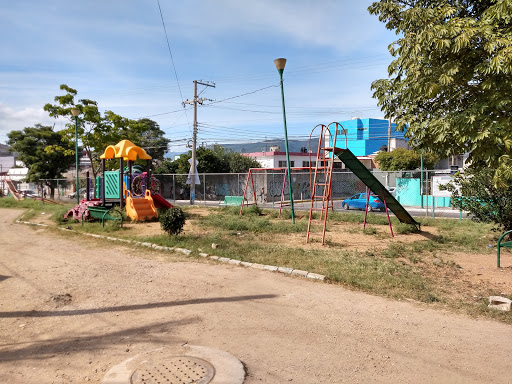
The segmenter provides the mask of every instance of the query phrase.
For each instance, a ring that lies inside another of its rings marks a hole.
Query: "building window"
[[[308,161],[303,161],[302,163],[302,167],[310,167],[310,162]],[[316,165],[316,161],[312,161],[314,162],[311,162],[311,167],[315,167]]]
[[[287,163],[285,159],[284,161],[280,161],[278,162],[278,166],[279,168],[283,168],[287,167]],[[290,167],[294,167],[294,161],[290,161]]]

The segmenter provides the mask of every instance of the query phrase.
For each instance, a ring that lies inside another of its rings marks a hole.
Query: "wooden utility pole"
[[[201,104],[205,101],[210,99],[198,98],[197,89],[197,84],[201,85],[215,88],[215,84],[213,83],[194,80],[194,99],[191,101],[187,99],[183,104],[190,104],[194,106],[193,136],[192,145],[192,155],[190,173],[190,205],[194,205],[195,195],[195,181],[197,173],[196,166],[196,158],[197,136],[197,104]]]

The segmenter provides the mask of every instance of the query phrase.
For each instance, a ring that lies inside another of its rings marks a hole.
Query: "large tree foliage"
[[[512,189],[497,188],[493,182],[494,171],[490,169],[469,169],[463,174],[456,174],[453,181],[448,184],[447,189],[452,191],[453,201],[453,206],[465,211],[471,213],[473,220],[481,222],[492,223],[496,225],[496,229],[503,231],[512,229]]]
[[[215,145],[211,148],[199,147],[196,152],[196,158],[199,163],[197,169],[198,173],[231,173],[246,172],[251,168],[260,167],[260,164],[255,160],[237,153],[218,145]],[[178,159],[174,160],[167,159],[154,171],[156,173],[188,174],[190,167],[188,160],[191,158],[191,150],[186,154],[182,154]]]
[[[384,171],[413,170],[421,167],[421,153],[413,150],[408,150],[404,148],[397,148],[390,152],[380,151],[375,158],[375,160],[378,164],[379,168]],[[423,153],[423,169],[432,169],[438,160],[436,156],[430,153]]]
[[[405,129],[408,124],[406,136],[418,147],[428,149],[441,156],[471,152],[470,159],[473,167],[489,167],[497,169],[494,181],[512,177],[512,76],[512,0],[384,0],[373,3],[369,8],[370,13],[378,15],[388,29],[396,31],[399,38],[388,48],[394,58],[388,69],[389,78],[375,81],[372,88],[387,117],[393,117],[397,123],[397,129]]]
[[[28,127],[20,131],[11,131],[8,135],[8,143],[18,154],[18,159],[23,162],[28,169],[27,177],[27,181],[32,182],[37,182],[42,179],[55,179],[62,178],[64,173],[75,161],[75,154],[74,143],[64,136],[59,132],[54,132],[52,127],[36,124],[36,127]],[[50,194],[53,199],[55,184],[50,181]]]
[[[138,120],[130,120],[126,129],[121,134],[123,138],[127,138],[135,144],[145,149],[148,154],[155,160],[160,161],[164,161],[164,156],[168,149],[169,139],[165,138],[165,133],[154,120],[143,118]]]
[[[107,111],[102,115],[99,110],[96,101],[88,99],[81,99],[74,101],[78,91],[62,84],[59,89],[66,91],[66,94],[54,98],[55,104],[45,104],[44,109],[53,117],[69,117],[71,121],[62,132],[74,141],[75,130],[74,119],[71,113],[72,108],[78,108],[82,113],[78,120],[78,133],[91,164],[94,176],[98,173],[100,165],[99,157],[108,145],[117,144],[120,140],[127,139],[146,150],[157,161],[163,160],[169,140],[164,137],[164,133],[154,121],[146,118],[134,120],[123,117],[111,111]]]

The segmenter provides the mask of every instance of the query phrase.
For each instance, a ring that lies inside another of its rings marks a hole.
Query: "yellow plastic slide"
[[[150,190],[145,190],[145,197],[135,198],[132,197],[130,191],[126,190],[126,211],[129,218],[133,221],[144,221],[149,220],[155,217],[156,218],[158,217],[158,213],[154,205]]]

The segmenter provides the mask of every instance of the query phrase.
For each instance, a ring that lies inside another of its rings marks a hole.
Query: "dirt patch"
[[[178,262],[167,262],[166,253],[149,250],[145,252],[68,232],[60,233],[11,223],[20,212],[4,209],[0,213],[0,277],[0,383],[100,383],[108,369],[136,355],[166,346],[198,345],[225,350],[243,361],[248,373],[245,383],[343,383],[372,382],[391,383],[422,382],[507,383],[512,366],[509,325],[488,321],[481,321],[432,309],[417,303],[395,301],[346,290],[341,287],[265,271],[224,264],[190,262],[185,258],[173,255]]]
[[[52,294],[49,300],[51,302],[56,304],[56,307],[59,307],[67,305],[71,303],[72,301],[72,295],[68,293],[64,294]]]
[[[497,268],[496,261],[496,251],[494,248],[485,253],[471,253],[455,252],[444,255],[447,260],[451,260],[460,266],[463,273],[463,279],[475,286],[479,287],[482,291],[486,291],[491,287],[495,287],[496,291],[501,294],[505,294],[512,291],[512,253],[508,251],[502,252],[502,268]]]
[[[424,256],[425,268],[440,281],[447,280],[453,286],[458,286],[459,295],[464,298],[476,296],[492,291],[505,294],[512,291],[512,252],[506,248],[502,254],[502,268],[496,268],[496,248],[489,248],[486,252],[476,253],[445,251],[441,252],[435,251]],[[255,234],[254,238],[259,238],[263,241],[269,241],[287,247],[297,247],[310,250],[320,250],[333,249],[343,251],[352,251],[366,253],[385,249],[394,244],[406,244],[427,242],[439,235],[436,227],[423,226],[421,233],[411,233],[403,234],[395,232],[391,238],[389,225],[367,224],[368,234],[363,231],[363,223],[338,222],[329,224],[326,234],[326,245],[321,245],[321,237],[313,236],[307,245],[305,233],[275,234]],[[159,222],[130,222],[123,224],[126,230],[122,234],[134,237],[148,237],[166,234],[161,228]],[[187,210],[189,217],[184,227],[184,234],[206,234],[214,231],[200,225],[197,219],[216,213],[210,208],[194,207]],[[34,222],[53,225],[50,215],[39,215],[30,220]],[[461,268],[452,270],[438,266],[449,263],[457,265]],[[399,259],[402,263],[411,264],[409,259]],[[270,219],[274,223],[278,223],[285,219]],[[296,220],[307,220],[303,217],[298,216]]]
[[[336,223],[330,225],[325,237],[325,244],[322,245],[320,236],[311,235],[309,243],[306,243],[306,237],[305,233],[279,234],[272,235],[275,242],[285,246],[298,247],[305,249],[321,249],[338,248],[341,250],[354,250],[363,252],[367,250],[378,249],[384,249],[393,243],[411,243],[419,241],[427,241],[437,234],[436,228],[428,228],[420,233],[413,233],[405,234],[395,233],[393,238],[390,234],[389,226],[381,225],[366,225],[369,230],[373,229],[377,232],[364,233],[363,224],[345,223]]]

